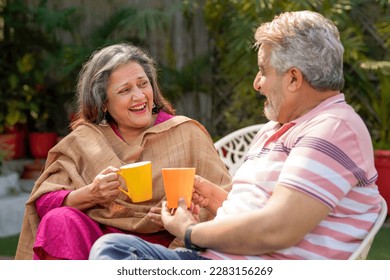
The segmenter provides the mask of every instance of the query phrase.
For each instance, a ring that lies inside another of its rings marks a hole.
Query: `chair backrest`
[[[353,253],[349,258],[351,260],[362,260],[366,259],[370,249],[373,241],[376,235],[381,228],[385,221],[388,213],[387,210],[387,206],[386,202],[382,196],[381,198],[381,206],[382,208],[376,221],[370,230],[367,235],[359,246]]]
[[[225,136],[219,140],[214,144],[216,148],[219,155],[229,171],[232,177],[238,168],[242,163],[247,152],[254,137],[264,124],[257,124],[251,126],[245,127],[237,130]]]

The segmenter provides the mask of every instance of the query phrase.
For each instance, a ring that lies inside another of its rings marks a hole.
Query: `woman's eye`
[[[143,88],[147,86],[148,86],[149,82],[148,81],[144,81],[140,83],[139,86],[139,87]]]
[[[129,89],[127,88],[123,88],[125,89],[121,89],[118,93],[118,94],[123,95],[128,93],[129,91]]]

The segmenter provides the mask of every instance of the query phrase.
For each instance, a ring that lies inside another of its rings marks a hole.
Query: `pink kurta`
[[[97,223],[80,210],[70,207],[62,207],[63,200],[72,191],[66,190],[60,190],[43,195],[37,200],[36,205],[38,214],[41,218],[45,215],[49,215],[55,217],[51,219],[48,217],[41,222],[38,228],[36,241],[34,245],[34,260],[45,259],[54,256],[59,256],[64,259],[81,260],[88,259],[88,254],[92,245],[98,238],[107,233],[130,233],[116,228]],[[166,231],[162,231],[157,233],[143,234],[131,233],[153,243],[157,243],[167,247],[175,238]]]
[[[54,256],[58,258],[77,260],[88,259],[88,254],[92,245],[98,238],[107,233],[130,233],[130,232],[121,230],[117,228],[100,224],[92,219],[80,210],[70,207],[62,207],[64,199],[72,191],[68,190],[60,190],[58,191],[50,192],[43,195],[37,199],[36,204],[37,212],[41,220],[46,215],[54,216],[56,218],[47,217],[41,221],[38,228],[36,240],[34,246],[34,260],[44,259]],[[139,234],[131,232],[131,234],[136,235],[150,242],[160,244],[168,247],[175,237],[164,231],[150,234]],[[154,126],[172,118],[172,116],[164,112],[160,112],[157,117]],[[111,126],[118,136],[122,138],[115,126]]]

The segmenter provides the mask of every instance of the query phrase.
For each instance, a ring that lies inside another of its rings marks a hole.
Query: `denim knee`
[[[124,259],[138,259],[137,255],[133,254],[134,249],[133,248],[133,244],[136,244],[139,240],[139,238],[131,235],[121,234],[117,233],[108,234],[104,235],[97,240],[93,245],[90,251],[89,259],[117,259],[115,260]]]
[[[143,240],[139,237],[123,234],[114,233],[110,234],[106,234],[97,240],[91,249],[89,259],[116,260],[195,260],[206,259],[199,255],[197,251],[189,250],[184,248],[173,250],[158,244],[153,244]]]

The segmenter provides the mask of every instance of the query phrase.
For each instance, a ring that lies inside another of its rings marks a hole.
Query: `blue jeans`
[[[89,259],[94,260],[100,259],[103,260],[208,260],[200,256],[197,251],[183,248],[178,248],[174,250],[165,247],[161,245],[149,243],[138,237],[125,234],[113,233],[111,234],[107,234],[99,238],[92,247],[90,252]]]

